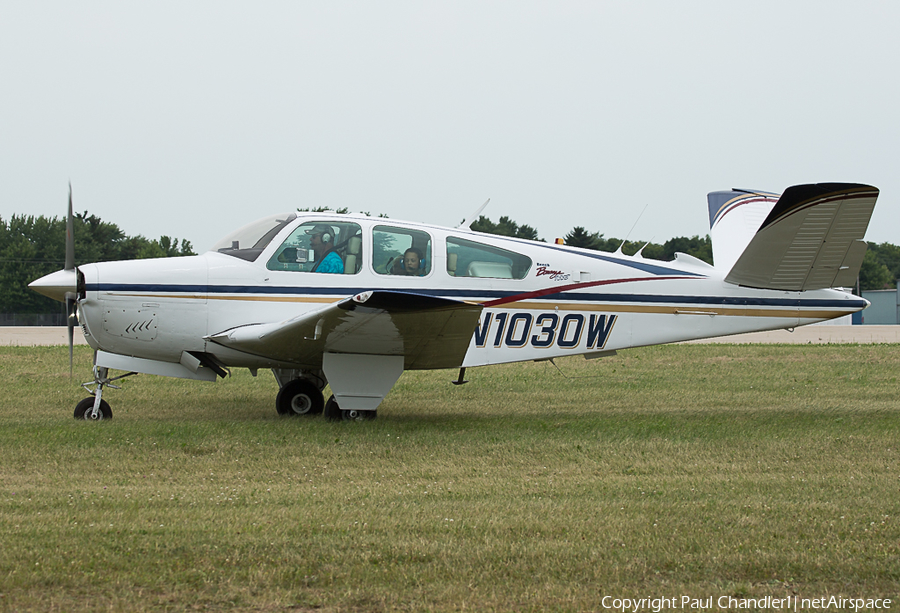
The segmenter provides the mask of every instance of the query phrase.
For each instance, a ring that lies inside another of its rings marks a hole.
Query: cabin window
[[[297,217],[296,213],[274,215],[258,220],[239,229],[220,240],[213,246],[212,250],[249,261],[255,261],[276,235]]]
[[[372,254],[373,267],[376,273],[384,275],[392,275],[418,277],[426,276],[431,272],[432,252],[432,240],[430,235],[424,231],[388,226],[377,226],[373,229]]]
[[[340,274],[356,274],[361,268],[362,233],[359,224],[329,220],[327,221],[308,221],[298,226],[274,253],[267,263],[267,269],[275,271],[289,271]]]
[[[447,271],[451,276],[462,277],[494,278],[509,279],[521,279],[526,276],[532,264],[531,259],[526,256],[500,248],[457,237],[447,237]]]

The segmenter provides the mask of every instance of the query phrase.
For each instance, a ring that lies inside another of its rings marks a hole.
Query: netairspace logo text
[[[703,611],[728,609],[803,611],[819,610],[850,611],[884,610],[890,608],[893,600],[880,598],[846,598],[837,596],[814,598],[791,596],[780,598],[769,596],[758,598],[740,598],[728,596],[701,598],[693,598],[689,596],[632,599],[603,596],[601,603],[603,609],[625,613],[660,612],[674,609]]]

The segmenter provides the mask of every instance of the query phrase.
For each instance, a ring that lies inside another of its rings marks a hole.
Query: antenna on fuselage
[[[470,227],[472,223],[477,220],[482,212],[486,207],[490,201],[489,197],[477,210],[474,214],[460,224],[456,229],[471,229]]]
[[[646,246],[650,244],[655,237],[652,237],[651,240],[646,242],[634,255],[634,257],[636,257],[643,258],[642,253]]]
[[[614,254],[618,254],[625,255],[623,251],[624,245],[627,241],[631,234],[635,228],[649,205],[649,202],[642,210],[631,228],[625,238],[619,246],[619,247]]]

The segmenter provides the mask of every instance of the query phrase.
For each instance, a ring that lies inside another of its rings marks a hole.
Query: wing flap
[[[374,291],[359,294],[282,322],[242,326],[208,336],[209,340],[233,349],[281,361],[320,368],[324,352],[374,355],[404,355],[404,369],[451,368],[461,365],[481,313],[482,305],[406,292]]]
[[[726,277],[726,282],[750,287],[791,291],[800,291],[850,285],[854,283],[865,252],[864,236],[879,192],[877,188],[865,185],[829,183],[793,186],[785,191]]]

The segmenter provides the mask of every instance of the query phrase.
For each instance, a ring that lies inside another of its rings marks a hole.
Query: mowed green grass
[[[456,371],[406,372],[383,403],[374,422],[331,423],[319,418],[281,418],[274,411],[276,384],[268,371],[255,379],[245,370],[214,384],[141,376],[123,380],[123,390],[107,392],[115,419],[101,423],[75,422],[72,408],[85,394],[77,384],[90,378],[90,351],[78,347],[74,379],[69,379],[66,348],[0,348],[0,611],[244,610],[273,611],[600,611],[603,597],[845,595],[900,598],[900,347],[894,345],[788,346],[679,345],[632,350],[602,360],[564,359],[559,364],[533,363],[469,369],[469,385],[451,386]]]

